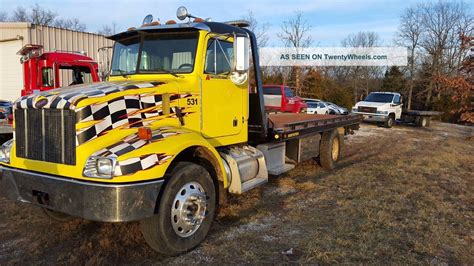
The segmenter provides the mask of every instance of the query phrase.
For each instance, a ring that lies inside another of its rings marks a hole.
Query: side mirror
[[[234,38],[233,51],[234,49],[233,71],[241,73],[247,72],[249,68],[249,45],[250,43],[248,38],[247,37],[239,36],[235,36]]]

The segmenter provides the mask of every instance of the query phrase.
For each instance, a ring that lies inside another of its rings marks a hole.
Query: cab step
[[[259,150],[264,154],[266,165],[269,174],[277,176],[289,171],[295,168],[295,165],[286,163],[286,145],[284,141],[279,143],[269,143],[258,145],[257,148]]]

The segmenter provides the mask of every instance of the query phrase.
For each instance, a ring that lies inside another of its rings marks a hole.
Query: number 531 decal
[[[187,101],[187,105],[198,105],[198,99],[196,98],[188,98]]]

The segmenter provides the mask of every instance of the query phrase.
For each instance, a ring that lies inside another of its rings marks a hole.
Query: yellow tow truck
[[[194,248],[204,240],[209,231],[218,206],[223,203],[227,193],[240,194],[267,182],[269,175],[279,175],[293,169],[296,163],[317,158],[324,169],[332,169],[340,158],[344,135],[357,129],[362,117],[358,115],[337,116],[286,113],[270,114],[265,113],[256,39],[245,21],[210,22],[191,16],[184,7],[179,7],[177,15],[180,20],[189,19],[181,24],[171,20],[161,24],[148,15],[141,27],[133,28],[109,37],[115,41],[109,81],[91,84],[70,86],[20,98],[14,104],[14,140],[6,143],[0,150],[1,171],[0,192],[9,199],[40,206],[51,218],[60,219],[70,216],[105,222],[141,221],[142,232],[148,244],[162,254],[176,255]],[[249,76],[255,77],[255,86],[249,86]]]

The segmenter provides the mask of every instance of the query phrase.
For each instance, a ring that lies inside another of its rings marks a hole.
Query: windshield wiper
[[[175,77],[180,77],[179,75],[175,73],[170,70],[161,69],[160,71],[159,69],[157,73],[165,73],[173,75]]]
[[[113,72],[119,72],[120,74],[121,75],[125,78],[129,77],[128,76],[128,72],[125,71],[120,69],[112,69]]]

